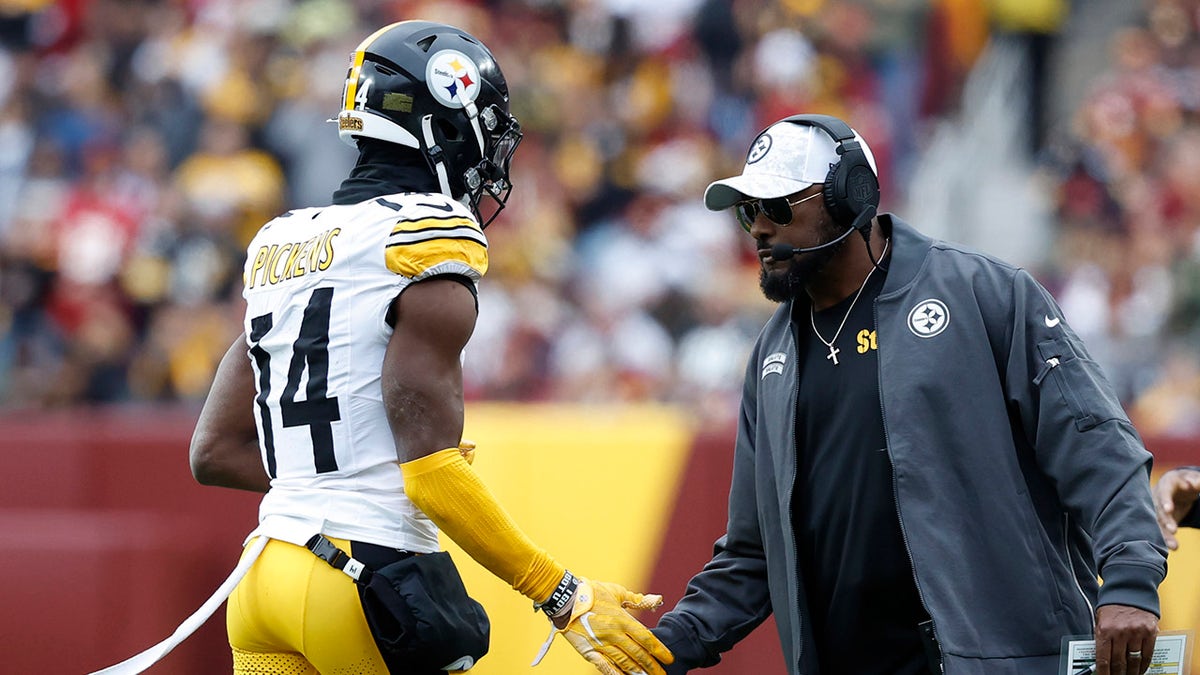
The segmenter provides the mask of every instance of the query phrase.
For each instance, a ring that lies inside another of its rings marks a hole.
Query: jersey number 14
[[[309,426],[312,443],[315,469],[318,474],[336,471],[338,467],[334,452],[332,422],[341,420],[337,397],[327,397],[329,358],[328,351],[332,288],[319,288],[314,290],[304,311],[299,334],[293,345],[286,383],[279,400],[283,427]],[[257,403],[261,417],[262,439],[266,454],[267,472],[272,479],[277,475],[273,428],[270,408],[267,403],[272,391],[270,360],[272,355],[259,344],[273,326],[273,315],[268,313],[251,319],[250,348],[259,376]],[[305,401],[294,400],[306,369],[308,373]]]

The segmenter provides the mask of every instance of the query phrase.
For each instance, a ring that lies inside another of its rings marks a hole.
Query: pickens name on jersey
[[[333,241],[341,231],[341,227],[335,227],[305,241],[260,246],[254,256],[254,261],[244,280],[246,288],[250,289],[264,285],[272,285],[313,272],[327,270],[333,262],[335,254]]]

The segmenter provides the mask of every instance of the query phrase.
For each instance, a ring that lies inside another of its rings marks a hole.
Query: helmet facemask
[[[500,110],[498,106],[492,105],[483,109],[479,115],[479,121],[484,130],[484,135],[488,140],[485,144],[485,157],[464,172],[463,181],[466,188],[466,202],[479,220],[482,228],[488,226],[505,207],[513,186],[509,176],[512,158],[523,136],[519,123],[516,118]],[[485,219],[480,209],[482,199],[485,194],[492,200],[494,209],[490,209],[490,215]]]

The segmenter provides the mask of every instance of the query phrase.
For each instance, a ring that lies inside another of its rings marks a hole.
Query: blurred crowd
[[[504,71],[526,136],[515,158],[513,196],[504,215],[487,230],[493,267],[481,287],[479,326],[465,356],[470,399],[597,402],[655,400],[690,406],[698,419],[723,419],[734,413],[747,352],[771,305],[760,297],[752,244],[728,214],[707,213],[699,199],[708,181],[739,172],[748,140],[769,122],[801,110],[848,118],[871,143],[880,166],[884,209],[900,207],[929,122],[954,113],[969,69],[997,33],[1050,37],[1064,22],[1067,0],[494,0],[429,2],[342,0],[8,0],[0,12],[0,406],[54,406],[133,401],[191,401],[204,397],[219,358],[241,329],[240,271],[246,243],[261,221],[290,208],[325,204],[356,157],[326,121],[336,113],[350,53],[362,37],[389,21],[421,17],[462,26],[492,47]],[[1073,129],[1033,148],[1059,195],[1059,240],[1042,269],[1071,322],[1112,370],[1127,403],[1157,432],[1200,433],[1200,116],[1200,3],[1196,0],[1148,0],[1144,23],[1115,35],[1109,70],[1079,108]]]
[[[1043,149],[1042,166],[1057,190],[1056,244],[1047,263],[1047,277],[1068,319],[1106,369],[1143,434],[1185,436],[1200,434],[1200,3],[1196,0],[1148,0],[1143,20],[1112,35],[1108,67],[1076,109],[1069,132]]]

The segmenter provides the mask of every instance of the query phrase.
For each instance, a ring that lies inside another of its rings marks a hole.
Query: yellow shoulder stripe
[[[385,250],[386,263],[389,270],[397,274],[412,278],[416,278],[435,266],[447,263],[456,263],[467,267],[481,277],[485,274],[488,268],[488,256],[486,246],[475,239],[467,237],[453,238],[443,236],[409,243],[389,243]]]

